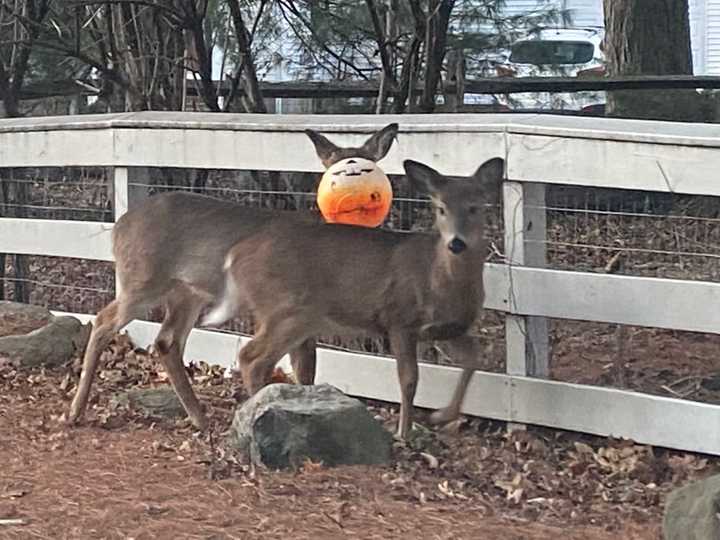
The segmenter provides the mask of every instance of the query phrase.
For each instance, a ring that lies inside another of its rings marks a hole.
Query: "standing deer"
[[[76,423],[84,413],[100,356],[115,334],[134,319],[145,315],[150,308],[161,305],[165,308],[164,319],[154,345],[171,383],[195,428],[204,429],[207,425],[207,419],[193,391],[182,361],[186,341],[203,308],[215,302],[223,287],[222,263],[232,245],[268,227],[277,220],[289,223],[312,222],[317,219],[313,214],[250,208],[195,194],[174,192],[154,196],[126,213],[117,221],[112,234],[113,247],[119,291],[119,296],[97,314],[84,356],[81,376],[67,419],[70,424]],[[386,155],[397,135],[398,125],[393,122],[377,132],[359,148],[338,147],[316,131],[306,130],[323,164],[327,167],[347,157],[361,157],[377,162]],[[301,384],[312,384],[315,374],[315,338],[308,335],[302,342],[295,343],[289,352],[296,377]]]
[[[450,405],[432,414],[431,422],[440,424],[457,418],[477,357],[476,343],[467,333],[481,309],[484,297],[482,274],[487,251],[484,229],[483,203],[498,196],[503,177],[504,160],[495,158],[485,162],[469,179],[450,179],[424,164],[408,160],[403,163],[407,177],[415,188],[429,196],[435,211],[435,234],[411,234],[341,225],[301,224],[278,221],[239,242],[229,251],[225,264],[225,287],[221,302],[202,320],[202,325],[217,325],[232,317],[241,309],[250,310],[257,325],[257,335],[240,350],[238,363],[246,389],[252,394],[266,385],[278,359],[311,337],[330,331],[387,335],[397,364],[402,402],[397,435],[404,439],[409,431],[418,376],[416,349],[419,340],[438,340],[447,342],[450,354],[460,360],[464,368]]]

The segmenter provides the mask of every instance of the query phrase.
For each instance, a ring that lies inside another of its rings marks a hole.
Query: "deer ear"
[[[314,144],[316,152],[321,161],[326,168],[330,167],[333,163],[333,155],[339,148],[324,136],[314,130],[306,129],[305,132],[306,134]]]
[[[386,126],[369,138],[364,144],[362,149],[369,159],[378,162],[386,156],[397,136],[399,125],[396,123],[391,123]]]
[[[472,178],[480,191],[484,197],[493,200],[499,200],[500,196],[500,190],[504,177],[504,167],[505,161],[501,158],[492,158],[481,165],[473,175]]]
[[[403,164],[407,177],[415,189],[431,197],[442,189],[447,184],[447,179],[434,169],[422,163],[411,160],[405,160]]]

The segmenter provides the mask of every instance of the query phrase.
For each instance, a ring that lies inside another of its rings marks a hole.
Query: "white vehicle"
[[[600,45],[603,37],[602,29],[586,29],[561,28],[557,29],[546,29],[530,34],[511,45],[509,58],[507,62],[497,66],[496,73],[502,77],[596,77],[605,75],[604,58]],[[535,92],[505,95],[502,102],[512,109],[535,110],[567,110],[572,111],[587,110],[604,105],[606,97],[604,92],[588,92],[566,93]]]

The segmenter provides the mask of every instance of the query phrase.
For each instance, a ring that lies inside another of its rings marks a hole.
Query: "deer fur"
[[[401,405],[398,435],[404,439],[410,429],[413,403],[418,378],[417,345],[419,340],[443,341],[465,368],[450,405],[432,416],[431,421],[441,423],[456,419],[477,358],[476,342],[466,334],[479,315],[484,300],[483,269],[488,247],[484,235],[484,201],[497,200],[503,176],[504,160],[495,157],[482,164],[471,178],[455,179],[446,177],[426,165],[410,160],[404,162],[406,176],[416,189],[430,196],[435,213],[435,231],[430,234],[412,234],[342,225],[295,223],[279,220],[241,240],[229,251],[225,264],[225,286],[220,302],[203,320],[202,325],[220,324],[243,310],[249,310],[256,322],[257,334],[240,352],[238,362],[244,383],[251,395],[267,384],[275,365],[282,356],[314,336],[324,333],[378,335],[387,336],[396,359],[400,385]]]
[[[195,427],[203,430],[207,425],[206,416],[193,390],[183,364],[183,353],[188,336],[203,309],[214,302],[223,289],[222,265],[230,247],[239,241],[267,228],[274,222],[295,223],[318,221],[318,217],[310,213],[256,209],[195,194],[172,192],[151,197],[142,204],[132,208],[117,221],[113,230],[112,239],[119,293],[116,299],[98,313],[84,355],[81,377],[67,417],[68,423],[74,424],[81,418],[87,406],[90,391],[101,353],[109,344],[114,334],[134,319],[142,317],[154,306],[163,306],[166,312],[154,347],[182,404]],[[389,124],[369,138],[361,147],[338,147],[321,134],[311,130],[306,131],[325,167],[348,157],[359,157],[379,161],[386,155],[397,135],[398,124]],[[315,374],[315,337],[309,337],[294,345],[290,353],[297,379],[303,384],[312,384]]]

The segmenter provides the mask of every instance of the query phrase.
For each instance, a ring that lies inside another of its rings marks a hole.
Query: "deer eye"
[[[443,207],[439,206],[438,205],[437,210],[438,214],[442,216],[446,215],[445,214],[445,209]]]
[[[469,214],[473,215],[477,214],[478,211],[478,207],[476,206],[470,206],[468,210]]]

